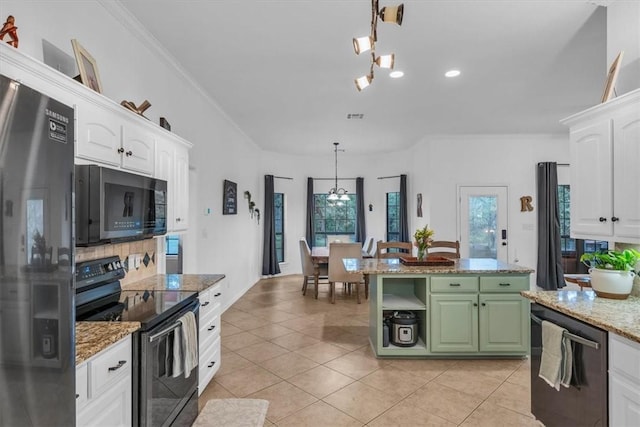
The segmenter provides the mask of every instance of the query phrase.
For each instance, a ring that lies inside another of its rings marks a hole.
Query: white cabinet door
[[[122,139],[122,147],[124,151],[122,154],[122,167],[126,169],[150,175],[154,175],[155,165],[155,138],[152,132],[144,127],[132,122],[128,122],[123,126]]]
[[[176,145],[175,156],[175,183],[174,187],[175,193],[174,199],[175,231],[187,230],[188,226],[189,194],[189,152],[188,148],[181,145]]]
[[[614,427],[623,426],[637,426],[640,419],[640,344],[609,332],[609,425]]]
[[[613,213],[615,241],[633,243],[640,241],[640,106],[631,106],[621,111],[613,117],[614,158],[613,163],[614,202]]]
[[[612,200],[613,178],[611,169],[612,157],[611,121],[607,118],[591,124],[571,129],[570,136],[571,170],[571,235],[596,235],[609,237],[613,235],[613,225],[611,221],[613,204]]]
[[[155,177],[167,181],[167,231],[170,232],[174,230],[175,226],[175,187],[174,170],[175,166],[174,153],[174,145],[168,141],[164,140],[158,140],[157,143],[155,173]]]
[[[80,100],[77,104],[77,120],[78,130],[76,150],[76,156],[82,158],[99,162],[106,165],[120,166],[121,162],[121,127],[120,123],[113,115],[105,114],[104,109],[85,100]]]

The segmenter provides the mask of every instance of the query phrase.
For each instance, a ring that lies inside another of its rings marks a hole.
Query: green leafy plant
[[[609,250],[604,252],[586,253],[580,257],[580,261],[588,267],[602,269],[610,270],[633,271],[640,258],[640,252],[634,249],[626,249],[622,251]]]

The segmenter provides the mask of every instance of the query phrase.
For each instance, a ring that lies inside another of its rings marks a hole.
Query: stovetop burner
[[[77,264],[76,283],[76,321],[132,321],[141,322],[141,330],[147,330],[167,319],[198,298],[197,292],[191,291],[167,290],[129,290],[123,291],[119,280],[112,280],[116,277],[120,278],[124,277],[124,272],[118,256]]]

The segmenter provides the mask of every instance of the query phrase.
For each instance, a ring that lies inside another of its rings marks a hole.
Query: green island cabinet
[[[502,273],[494,274],[370,274],[370,338],[373,349],[378,357],[523,357],[529,353],[529,302],[520,295],[520,291],[529,289],[529,274],[519,273],[515,274]],[[383,323],[385,316],[401,309],[415,312],[418,319],[418,342],[414,347],[383,346]]]

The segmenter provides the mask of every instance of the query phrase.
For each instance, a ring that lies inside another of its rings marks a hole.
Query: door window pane
[[[284,193],[274,193],[274,212],[275,230],[276,250],[276,254],[278,262],[284,262]]]
[[[497,220],[497,196],[469,196],[469,203],[469,258],[497,258],[496,238]]]

